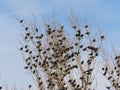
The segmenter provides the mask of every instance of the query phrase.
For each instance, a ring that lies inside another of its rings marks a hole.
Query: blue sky
[[[19,84],[25,86],[27,82],[28,85],[32,79],[31,80],[31,75],[26,72],[23,68],[25,64],[22,60],[22,57],[20,53],[17,49],[16,47],[18,44],[18,40],[22,31],[22,28],[16,19],[16,17],[25,18],[29,18],[32,16],[32,12],[38,19],[41,16],[51,16],[55,13],[55,18],[59,19],[62,23],[66,23],[65,19],[67,15],[69,15],[71,9],[72,9],[79,13],[81,22],[86,22],[86,21],[93,27],[97,29],[99,29],[104,33],[107,35],[105,43],[108,48],[112,45],[118,47],[120,46],[120,20],[120,0],[0,0],[0,84],[3,84],[3,82],[6,82],[12,85],[14,83]]]

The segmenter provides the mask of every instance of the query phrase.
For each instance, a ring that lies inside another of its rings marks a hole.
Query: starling
[[[74,65],[73,68],[78,68],[78,66],[76,65]]]
[[[86,28],[88,28],[88,25],[83,26]]]
[[[24,51],[26,52],[30,51],[28,50],[28,49]]]
[[[71,78],[68,82],[72,82]]]
[[[34,59],[35,59],[35,56],[31,57]]]
[[[103,75],[105,76],[107,72],[105,71]]]
[[[80,30],[77,31],[80,35],[81,31]]]
[[[92,51],[89,55],[93,56],[91,55],[93,55]]]
[[[81,86],[78,84],[77,87],[78,88]]]
[[[26,37],[23,39],[27,39],[27,35]]]
[[[84,33],[88,35],[91,33],[89,32]]]
[[[31,33],[26,33],[27,36],[31,35],[29,34]]]
[[[2,89],[2,86],[0,86],[0,89]]]
[[[28,27],[26,27],[25,30],[28,30]]]
[[[64,40],[66,40],[66,37],[61,38]]]
[[[62,67],[59,69],[62,70]]]
[[[27,45],[25,45],[25,48],[27,48]]]
[[[111,77],[108,77],[108,81],[109,80],[113,77],[109,76]]]
[[[79,43],[75,43],[76,47],[78,44]]]
[[[74,35],[77,37],[78,37],[81,35],[79,34]]]
[[[20,23],[24,22],[22,21],[24,20],[20,20]]]
[[[81,61],[81,64],[85,63],[83,62],[85,61]]]
[[[94,42],[97,40],[93,39],[93,43]]]
[[[80,45],[80,48],[84,47],[82,46],[84,45]]]
[[[20,50],[23,50],[23,47],[21,47]]]
[[[30,88],[33,86],[29,85],[29,89]]]
[[[36,28],[35,31],[38,32],[38,28]]]
[[[95,53],[95,56],[98,56],[98,53]]]
[[[75,28],[73,29],[76,29],[78,27],[75,25],[71,27]]]
[[[35,62],[38,62],[38,59],[36,59]]]
[[[35,70],[34,69],[33,74],[35,74]]]
[[[61,29],[65,28],[63,27],[65,26],[61,26]]]
[[[28,69],[27,65],[25,68],[24,66],[24,69]]]
[[[40,38],[44,37],[43,36],[43,34],[41,34]]]
[[[84,48],[83,51],[86,51],[86,48]]]
[[[104,36],[102,34],[101,39],[104,39]]]
[[[50,27],[50,25],[47,25],[47,27]]]
[[[69,63],[68,67],[72,66],[70,65]]]
[[[115,60],[118,58],[116,55]]]
[[[105,87],[108,89],[110,89],[110,87]]]
[[[94,47],[95,46],[88,46],[87,48],[92,50],[97,51],[99,49]]]
[[[104,68],[101,69],[104,70]]]
[[[26,65],[30,65],[30,61],[29,63]]]
[[[85,35],[81,34],[81,38],[82,37]]]
[[[72,60],[73,61],[75,61],[74,57]]]

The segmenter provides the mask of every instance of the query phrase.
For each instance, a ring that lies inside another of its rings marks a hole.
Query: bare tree
[[[60,24],[60,22],[56,21],[43,22],[44,26],[44,29],[42,29],[46,32],[42,34],[40,30],[41,30],[35,22],[31,24],[25,24],[25,20],[20,20],[20,22],[23,26],[25,30],[23,34],[22,35],[23,41],[19,43],[21,44],[20,50],[26,63],[25,69],[26,69],[31,72],[36,80],[38,89],[41,90],[90,90],[95,88],[92,85],[94,78],[94,68],[96,60],[100,52],[103,40],[105,36],[99,33],[97,34],[91,31],[89,25],[85,24],[86,25],[79,25],[78,17],[71,15],[71,17],[69,17],[71,28],[71,30],[74,30],[74,36],[69,36],[65,33],[67,33],[67,26],[65,29],[65,25]],[[33,86],[29,85],[29,89]]]
[[[114,47],[113,50],[113,52],[114,50],[113,55],[109,56],[111,55],[107,54],[107,52],[104,52],[103,57],[103,58],[105,62],[105,64],[103,68],[102,67],[103,72],[103,76],[105,76],[108,82],[106,85],[106,87],[108,90],[112,90],[110,89],[115,90],[120,90],[120,56],[119,52],[116,51]]]

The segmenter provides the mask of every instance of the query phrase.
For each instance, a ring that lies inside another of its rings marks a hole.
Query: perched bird
[[[84,45],[80,45],[80,48],[84,47],[82,46]]]
[[[61,29],[65,28],[63,27],[65,26],[61,26]]]
[[[104,70],[104,68],[101,69]]]
[[[104,35],[103,36],[102,34],[101,39],[104,39]]]
[[[23,47],[21,47],[20,50],[23,50]]]
[[[24,22],[22,21],[24,20],[20,20],[20,23]]]
[[[88,28],[88,25],[83,26],[86,28]]]
[[[110,89],[110,87],[105,87],[108,89]]]
[[[81,64],[85,63],[83,62],[85,61],[81,61]]]
[[[91,33],[89,32],[84,33],[88,35]]]
[[[2,89],[2,86],[0,86],[0,90]]]
[[[29,38],[27,37],[27,36],[23,38],[25,39]]]
[[[25,45],[25,49],[26,48],[29,46]]]
[[[26,33],[27,36],[31,35],[29,34],[31,33]]]
[[[79,43],[75,43],[75,46],[79,45],[77,44]]]
[[[28,27],[26,27],[25,30],[28,30]]]
[[[29,89],[30,88],[33,86],[29,85]]]
[[[75,25],[71,26],[75,29],[78,27]]]
[[[93,43],[94,42],[97,40],[93,39]]]
[[[87,48],[92,50],[97,51],[99,49],[94,47],[95,46],[88,46]]]
[[[36,28],[35,31],[38,32],[38,28]]]
[[[83,37],[85,35],[83,34],[82,33],[80,37]]]
[[[28,69],[27,65],[25,68],[24,66],[24,69]]]

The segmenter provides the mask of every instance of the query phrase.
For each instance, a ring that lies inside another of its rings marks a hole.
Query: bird
[[[27,65],[25,68],[24,66],[24,69],[28,69]]]
[[[97,40],[93,39],[93,43],[94,42]]]
[[[104,35],[103,36],[102,34],[101,39],[104,39]]]
[[[110,89],[110,87],[105,87],[108,89]]]
[[[81,61],[81,64],[85,63],[83,62],[85,61]]]
[[[29,34],[31,33],[26,33],[27,36],[31,35]]]
[[[36,28],[35,31],[38,32],[38,28]]]
[[[22,21],[24,20],[20,20],[20,23],[24,22]]]
[[[2,89],[2,86],[0,86],[0,90]]]
[[[89,32],[84,33],[88,35],[91,33]]]
[[[29,85],[29,89],[30,88],[33,86]]]
[[[78,27],[75,25],[71,26],[75,29]]]
[[[83,26],[86,28],[88,28],[88,25]]]
[[[28,30],[28,27],[26,27],[25,30]]]
[[[23,50],[23,47],[21,47],[20,50]]]

